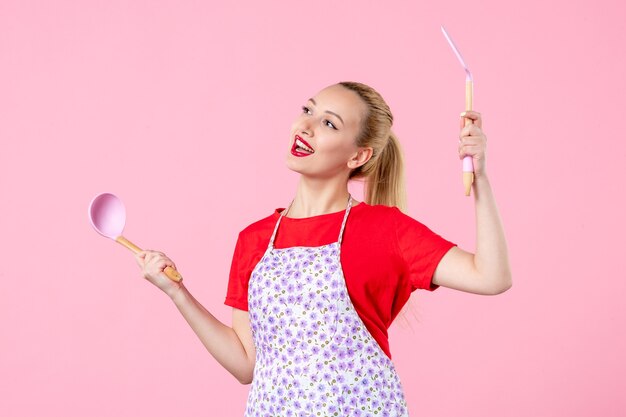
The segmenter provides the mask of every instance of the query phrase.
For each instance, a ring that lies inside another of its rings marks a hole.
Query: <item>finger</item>
[[[460,114],[462,118],[466,118],[472,121],[472,124],[474,124],[479,127],[482,127],[482,117],[480,113],[472,110],[467,110],[465,111]]]
[[[461,155],[471,155],[473,156],[481,154],[485,154],[485,149],[479,146],[473,146],[469,145],[471,146],[465,146],[458,150],[458,154]]]
[[[173,269],[177,269],[173,266],[173,264],[174,263],[163,260],[157,263],[156,266],[160,272],[164,272],[165,269],[169,266],[173,268]]]
[[[159,254],[155,252],[150,252],[146,257],[146,259],[145,264],[147,268],[153,268],[156,263],[163,259]]]
[[[167,257],[163,252],[152,250],[154,251],[150,251],[151,253],[151,258],[162,259],[167,259]]]
[[[166,265],[173,266],[173,263],[169,258],[165,257],[158,257],[155,263],[157,265]]]
[[[481,128],[477,125],[476,124],[472,124],[468,126],[468,128],[469,134],[472,136],[478,136],[483,133],[482,132]]]
[[[160,262],[164,261],[165,259],[160,255],[156,252],[151,255],[149,263],[153,266],[156,265]]]
[[[147,254],[143,251],[140,252],[136,253],[134,257],[138,265],[142,268],[143,268],[146,263],[145,257],[146,259]]]
[[[459,152],[465,151],[469,149],[474,149],[478,150],[481,149],[485,149],[479,144],[460,144],[458,148]]]
[[[479,155],[481,152],[481,147],[476,145],[464,145],[460,147],[459,152],[459,157],[462,158],[467,155],[474,156]]]
[[[473,125],[473,123],[470,119],[463,117],[460,120],[460,129],[471,126]]]
[[[155,256],[157,259],[165,261],[169,263],[173,263],[173,261],[167,256],[164,253],[160,252],[155,252]]]
[[[460,131],[459,136],[460,139],[467,138],[478,139],[482,138],[486,139],[486,137],[482,130],[474,125],[470,125]]]
[[[144,259],[144,263],[147,264],[151,262],[154,257],[153,253],[151,251],[147,250],[146,249]]]
[[[477,145],[486,143],[486,137],[483,135],[479,136],[463,136],[459,138],[459,143]]]
[[[462,128],[459,134],[459,138],[467,137],[472,136],[471,133],[471,126],[473,126],[474,125],[469,125],[463,128]]]
[[[158,258],[162,257],[164,258],[167,256],[162,252],[154,250],[149,250],[148,252],[151,258]]]
[[[476,121],[481,119],[481,113],[477,111],[473,110],[467,110],[465,111],[460,113],[460,116],[463,117],[470,119],[473,121]]]

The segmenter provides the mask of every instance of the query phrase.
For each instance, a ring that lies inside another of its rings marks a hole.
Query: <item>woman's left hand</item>
[[[482,121],[481,114],[477,112],[468,110],[463,113],[460,119],[460,127],[461,127],[458,151],[459,151],[459,158],[462,159],[467,155],[471,155],[474,169],[474,178],[476,179],[486,175],[485,161],[486,153],[486,136],[482,130]],[[465,119],[471,119],[472,123],[465,127]]]

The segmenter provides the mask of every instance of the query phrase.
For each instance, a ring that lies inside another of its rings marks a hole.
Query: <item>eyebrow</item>
[[[345,125],[345,123],[342,118],[338,114],[328,110],[324,111],[335,116]],[[317,104],[313,98],[309,98],[309,102],[310,100],[314,105],[318,105]]]

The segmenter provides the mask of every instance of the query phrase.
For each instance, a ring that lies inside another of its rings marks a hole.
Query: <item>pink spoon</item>
[[[450,46],[466,72],[466,110],[472,110],[473,96],[473,78],[469,70],[458,49],[442,25],[441,29]],[[470,196],[471,186],[474,180],[474,169],[471,155],[468,155],[463,158],[463,180],[466,196]],[[471,119],[465,117],[465,127],[472,123]]]
[[[135,253],[141,252],[143,250],[122,236],[126,218],[126,210],[121,200],[113,194],[109,193],[102,193],[93,198],[89,206],[88,215],[91,224],[97,232],[103,236],[114,240],[126,247]],[[178,282],[182,281],[182,277],[172,266],[167,266],[164,270],[165,274],[171,279]]]

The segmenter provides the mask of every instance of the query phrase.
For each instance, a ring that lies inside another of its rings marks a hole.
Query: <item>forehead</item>
[[[344,121],[346,125],[359,126],[366,109],[363,101],[356,92],[350,90],[340,85],[334,85],[326,88],[317,93],[314,97],[317,107],[323,111],[327,110],[339,114]]]

